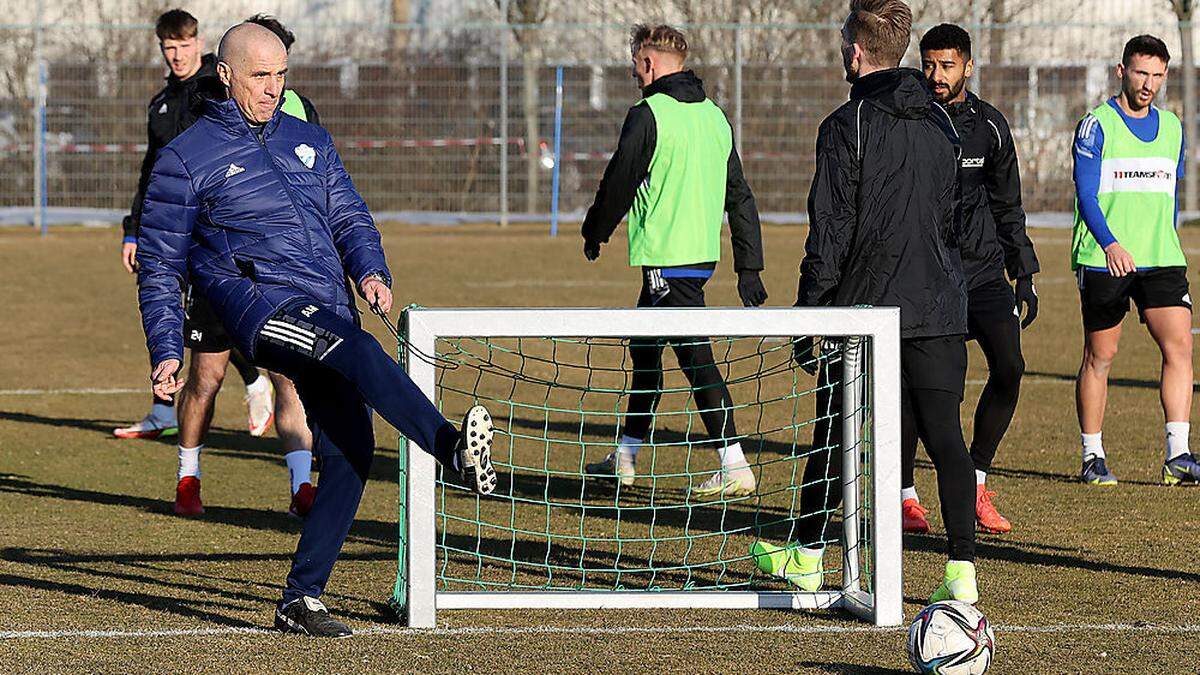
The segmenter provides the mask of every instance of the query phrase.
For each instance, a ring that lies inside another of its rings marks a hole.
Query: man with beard
[[[1073,147],[1076,208],[1072,261],[1078,279],[1084,332],[1084,350],[1075,392],[1082,444],[1081,481],[1098,486],[1114,486],[1118,481],[1107,466],[1101,431],[1107,398],[1107,379],[1121,337],[1121,324],[1132,298],[1162,354],[1160,392],[1165,421],[1165,460],[1161,471],[1165,484],[1200,481],[1200,467],[1189,449],[1190,411],[1193,388],[1191,310],[1185,258],[1176,229],[1178,216],[1176,187],[1184,169],[1184,138],[1180,120],[1171,112],[1151,105],[1165,81],[1170,55],[1163,41],[1148,34],[1129,39],[1115,72],[1121,83],[1121,92],[1093,110],[1078,125]]]
[[[968,293],[968,339],[976,339],[987,360],[989,374],[975,411],[973,436],[970,448],[976,476],[976,520],[981,531],[1001,534],[1011,531],[1011,523],[998,512],[991,500],[995,493],[986,489],[986,477],[999,445],[1015,414],[1024,367],[1020,339],[1021,331],[1037,317],[1038,303],[1032,277],[1040,269],[1033,245],[1026,233],[1017,158],[1008,122],[1000,112],[965,88],[974,68],[969,34],[959,26],[944,23],[927,31],[920,43],[923,70],[935,97],[947,110],[961,141],[960,174],[962,206],[962,229],[958,241]],[[913,481],[917,436],[911,432],[902,439],[902,519],[904,532],[928,533],[929,527]],[[1016,284],[1016,294],[1005,277],[1005,272]],[[1020,319],[1020,308],[1025,307],[1025,320]]]
[[[974,604],[978,599],[974,561],[975,533],[972,464],[963,440],[959,414],[965,378],[966,289],[955,253],[958,138],[947,114],[933,98],[920,71],[898,68],[911,36],[911,10],[902,0],[852,0],[841,34],[844,65],[851,86],[850,99],[822,122],[817,137],[815,172],[808,199],[810,227],[800,272],[797,306],[895,306],[900,308],[901,432],[920,437],[936,467],[949,553],[942,584],[931,595],[930,602],[952,599]],[[813,454],[807,459],[801,490],[801,513],[795,524],[795,543],[785,548],[757,541],[750,549],[760,571],[781,577],[811,593],[822,587],[824,546],[833,539],[827,532],[829,517],[842,499],[842,345],[826,340],[818,374],[817,399],[818,421],[814,425]],[[806,338],[796,341],[796,362],[807,370],[815,361],[813,340]]]

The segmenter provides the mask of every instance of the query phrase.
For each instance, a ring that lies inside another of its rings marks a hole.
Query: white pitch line
[[[52,395],[109,395],[147,393],[151,390],[148,384],[146,387],[136,388],[76,388],[42,389],[31,388],[27,389],[12,389],[0,390],[0,396],[29,396]]]
[[[473,627],[425,629],[372,626],[355,631],[355,635],[387,635],[425,637],[449,637],[479,635],[555,635],[560,634],[609,636],[640,635],[756,633],[773,634],[841,634],[897,633],[907,630],[904,626],[896,627],[785,624],[766,626],[739,624],[730,626],[650,627],[564,627],[542,626],[518,627]],[[222,627],[214,628],[138,631],[107,630],[17,631],[0,631],[0,640],[106,638],[139,638],[256,635],[277,635],[277,631],[259,628]],[[1173,633],[1200,633],[1200,625],[1161,625],[1109,623],[1105,624],[1070,624],[993,626],[997,633],[1144,632]]]

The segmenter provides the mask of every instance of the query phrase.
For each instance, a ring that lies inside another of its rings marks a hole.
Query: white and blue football
[[[985,616],[974,606],[956,601],[944,601],[929,605],[918,613],[909,628],[907,650],[910,663],[918,672],[942,675],[982,675],[990,666],[995,651],[995,636]]]

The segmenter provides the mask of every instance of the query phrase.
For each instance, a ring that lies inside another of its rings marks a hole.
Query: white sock
[[[1190,422],[1168,422],[1165,424],[1166,438],[1166,460],[1169,461],[1179,456],[1190,452],[1188,442],[1189,438]]]
[[[902,502],[909,499],[916,500],[919,504],[919,499],[918,494],[914,486],[912,487],[902,488],[901,492]]]
[[[1097,432],[1093,434],[1081,433],[1082,447],[1082,455],[1085,462],[1092,457],[1105,459],[1105,453],[1102,444],[1102,432]]]
[[[257,394],[267,390],[270,386],[270,381],[268,377],[260,373],[257,379],[253,382],[247,385],[246,386],[247,393],[253,394]]]
[[[631,463],[634,462],[642,444],[642,439],[622,435],[618,447],[618,452],[628,458]]]
[[[977,485],[985,485],[987,476],[986,472],[976,469],[975,472],[977,481]]]
[[[153,403],[150,415],[154,420],[165,422],[170,422],[176,420],[176,414],[174,406],[160,403]]]
[[[824,548],[810,548],[800,547],[799,549],[801,553],[807,556],[812,557],[822,557],[824,552]]]
[[[295,494],[303,483],[311,483],[312,452],[307,450],[298,450],[285,454],[285,461],[288,469],[291,482],[291,488],[292,494]]]
[[[200,466],[200,453],[204,446],[202,445],[192,448],[178,447],[178,479],[181,480],[186,477],[190,476],[199,479],[201,475]]]
[[[745,457],[739,442],[718,449],[718,453],[721,461],[722,468],[729,468],[736,465],[742,465],[748,463]]]

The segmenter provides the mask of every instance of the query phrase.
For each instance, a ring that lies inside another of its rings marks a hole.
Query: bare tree
[[[539,97],[538,93],[539,73],[543,55],[542,35],[539,26],[547,20],[551,7],[551,0],[508,0],[508,16],[503,19],[511,26],[514,37],[521,50],[522,76],[522,108],[525,130],[526,186],[525,213],[537,212],[540,177],[540,164]],[[494,0],[497,9],[503,11],[500,0]]]
[[[1194,144],[1197,138],[1197,97],[1194,44],[1194,31],[1192,22],[1195,6],[1194,0],[1168,0],[1177,18],[1181,42],[1181,53],[1183,85],[1183,111],[1185,139]],[[1194,211],[1200,208],[1200,177],[1196,176],[1197,168],[1194,158],[1195,152],[1189,148],[1185,161],[1185,179],[1184,200],[1185,210]]]

